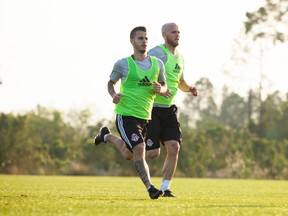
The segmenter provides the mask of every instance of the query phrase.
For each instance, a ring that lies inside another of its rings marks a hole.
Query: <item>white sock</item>
[[[170,187],[171,180],[163,179],[162,181],[161,190],[164,191],[169,189]]]
[[[109,135],[109,134],[105,134],[104,137],[104,142],[106,142],[106,139],[107,135]]]

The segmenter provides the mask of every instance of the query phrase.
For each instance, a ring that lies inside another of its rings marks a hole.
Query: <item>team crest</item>
[[[139,140],[139,136],[137,134],[133,133],[131,137],[131,141],[136,142]]]
[[[150,147],[153,145],[153,141],[150,139],[148,139],[146,143],[147,146]]]

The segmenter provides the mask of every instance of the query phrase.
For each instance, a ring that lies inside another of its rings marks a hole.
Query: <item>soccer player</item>
[[[180,124],[177,117],[178,109],[174,101],[178,88],[184,92],[191,92],[193,96],[198,96],[198,88],[188,85],[184,78],[183,72],[184,70],[184,61],[182,56],[176,48],[179,44],[180,32],[177,24],[173,23],[167,23],[162,26],[162,35],[165,43],[155,47],[148,51],[148,55],[157,57],[161,59],[165,66],[166,77],[167,86],[170,91],[170,97],[162,97],[156,96],[154,102],[152,113],[152,120],[148,128],[149,128],[146,139],[146,156],[151,159],[157,158],[160,154],[160,142],[166,147],[166,155],[162,170],[163,176],[161,190],[164,191],[163,197],[174,197],[170,189],[171,180],[174,175],[177,165],[180,148],[180,144],[182,139]]]
[[[146,188],[151,199],[157,199],[163,192],[155,188],[151,182],[149,167],[145,159],[145,133],[148,122],[151,118],[151,113],[154,99],[157,93],[163,97],[168,97],[170,93],[166,86],[165,68],[162,61],[158,58],[147,55],[147,43],[148,41],[146,28],[142,26],[138,26],[133,29],[130,34],[130,40],[134,51],[133,55],[123,58],[115,63],[108,82],[108,91],[115,105],[116,121],[116,126],[121,138],[112,135],[107,127],[102,127],[100,134],[95,137],[95,145],[105,142],[112,142],[125,158],[129,160],[133,160],[134,165],[139,176]],[[116,93],[114,86],[121,78],[120,92]]]

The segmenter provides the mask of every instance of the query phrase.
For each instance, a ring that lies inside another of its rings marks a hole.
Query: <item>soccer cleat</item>
[[[168,189],[164,191],[163,196],[164,197],[175,197],[169,189]]]
[[[99,145],[101,142],[105,142],[106,143],[104,140],[104,136],[107,134],[110,134],[110,130],[106,127],[102,127],[100,130],[100,134],[99,134],[95,137],[94,142],[95,145]]]
[[[157,198],[163,194],[163,191],[156,189],[152,184],[148,190],[149,195],[151,199],[159,199]]]

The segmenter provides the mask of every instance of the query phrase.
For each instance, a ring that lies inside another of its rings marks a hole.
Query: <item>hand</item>
[[[193,96],[198,96],[199,93],[196,87],[190,87],[190,92],[191,92]]]
[[[159,93],[159,95],[164,96],[166,98],[168,98],[172,96],[172,94],[170,90],[171,89],[166,88],[168,89],[163,93]]]
[[[119,94],[114,94],[113,97],[113,102],[114,104],[118,104],[122,96],[122,94],[118,93]]]
[[[170,89],[167,88],[162,86],[161,84],[155,81],[154,81],[153,85],[155,93],[156,93],[167,98],[172,96],[172,94],[170,90]]]
[[[154,92],[160,94],[161,92],[161,88],[162,88],[161,84],[155,81],[153,83]]]

